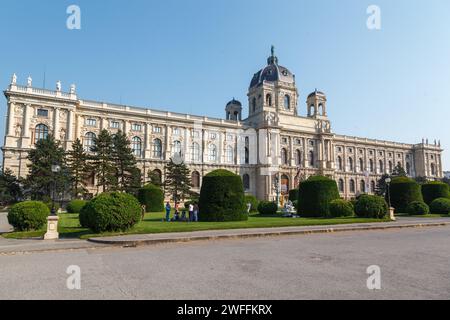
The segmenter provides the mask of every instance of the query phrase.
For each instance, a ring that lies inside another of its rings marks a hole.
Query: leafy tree
[[[125,190],[126,192],[134,195],[137,196],[138,192],[138,191],[142,186],[142,174],[140,169],[136,167],[133,170],[132,168],[131,175],[130,184],[127,186]]]
[[[77,200],[81,196],[87,192],[85,181],[90,175],[92,170],[88,162],[88,156],[86,153],[80,140],[77,138],[72,145],[72,150],[67,152],[66,158],[68,169],[70,173],[71,183],[71,188],[72,194]]]
[[[137,185],[137,181],[140,181],[140,172],[136,166],[137,162],[132,150],[130,146],[130,142],[126,135],[121,131],[120,131],[112,137],[112,153],[114,164],[115,170],[116,180],[118,184],[118,190],[125,191]],[[140,184],[136,187],[140,187]],[[139,177],[139,180],[136,178]]]
[[[94,140],[94,145],[91,149],[93,155],[91,156],[92,162],[92,170],[96,173],[97,181],[97,186],[101,188],[103,193],[110,190],[116,190],[118,184],[117,180],[116,171],[113,155],[112,138],[110,134],[107,130],[103,129],[100,133]]]
[[[23,191],[18,179],[9,168],[5,170],[0,170],[0,204],[5,205],[17,202],[21,199],[23,195]]]
[[[166,175],[164,183],[165,192],[172,196],[173,201],[177,204],[181,201],[189,197],[191,193],[192,184],[190,176],[190,171],[183,161],[179,165],[172,160],[174,159],[170,159],[169,163],[167,163],[165,169]]]
[[[35,149],[30,150],[28,155],[29,165],[28,163],[29,173],[26,180],[26,184],[32,199],[37,200],[48,201],[55,198],[52,192],[63,193],[69,181],[68,170],[65,161],[65,152],[60,143],[56,141],[51,134],[47,138],[39,140],[36,144]],[[56,172],[52,172],[52,165],[60,165],[60,171]]]
[[[394,169],[392,173],[392,177],[406,177],[407,175],[407,174],[404,168],[399,164],[397,164]]]

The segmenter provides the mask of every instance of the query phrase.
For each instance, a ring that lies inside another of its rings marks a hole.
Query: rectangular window
[[[117,121],[111,121],[110,123],[110,127],[116,129],[118,129],[120,127],[120,123]]]
[[[48,118],[48,115],[49,111],[45,109],[38,109],[37,112],[37,116],[42,117]]]
[[[200,132],[196,130],[194,131],[192,131],[192,137],[195,138],[200,138]]]
[[[142,125],[140,124],[133,123],[132,126],[132,131],[136,131],[141,132],[142,130]]]
[[[153,132],[156,133],[161,133],[162,132],[162,128],[157,126],[155,127],[153,127]]]
[[[86,126],[90,126],[95,127],[97,123],[96,119],[88,118],[87,118],[85,122]]]

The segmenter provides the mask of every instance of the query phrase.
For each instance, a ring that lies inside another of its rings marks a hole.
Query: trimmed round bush
[[[50,211],[46,204],[42,202],[34,201],[26,201],[14,205],[9,209],[7,218],[9,223],[13,226],[16,231],[23,231],[38,230],[46,224]]]
[[[289,200],[292,201],[298,201],[299,191],[299,189],[291,189],[293,190],[289,190]]]
[[[450,199],[446,198],[440,198],[433,201],[430,206],[430,212],[433,214],[450,214]]]
[[[410,203],[417,201],[423,201],[421,190],[421,186],[417,182],[412,179],[405,177],[397,177],[393,178],[390,186],[390,194],[391,204],[395,209],[396,213],[406,213],[407,208]]]
[[[203,179],[203,181],[200,194],[199,205],[200,212],[199,217],[201,221],[213,221],[217,222],[228,221],[244,221],[248,219],[244,195],[243,183],[241,177],[227,170],[219,169],[207,174]]]
[[[149,184],[138,190],[138,195],[137,197],[140,203],[146,207],[146,212],[164,212],[164,195],[163,190],[159,187],[152,184]]]
[[[258,206],[258,212],[262,215],[273,215],[277,214],[278,208],[277,204],[275,202],[267,201],[261,201]]]
[[[429,205],[435,200],[441,198],[449,198],[450,196],[449,185],[445,183],[437,181],[432,181],[434,182],[429,182],[422,185],[422,194],[425,202]]]
[[[98,233],[108,231],[124,231],[130,228],[141,220],[141,206],[138,200],[133,196],[129,194],[118,192],[102,193],[90,201],[83,207],[79,215],[80,223],[83,227],[89,228]]]
[[[70,213],[80,213],[81,209],[86,205],[87,201],[83,200],[76,199],[71,201],[70,201],[68,205],[67,206],[67,212]]]
[[[340,197],[336,181],[323,176],[313,176],[301,183],[299,189],[299,194],[298,201],[299,199],[298,211],[299,215],[306,217],[325,217],[330,215],[330,209],[329,211],[330,202],[340,198]]]
[[[345,200],[339,199],[330,202],[330,216],[333,217],[349,217],[354,215],[354,208],[351,202]]]
[[[418,201],[414,201],[408,205],[406,212],[407,213],[410,215],[426,215],[430,213],[430,209],[428,205],[424,202]]]
[[[249,202],[251,205],[250,213],[251,212],[258,212],[258,208],[259,202],[255,196],[251,195],[246,195],[244,200],[245,202],[246,207]]]
[[[388,205],[384,198],[378,196],[370,195],[361,195],[358,200],[355,206],[355,212],[358,217],[374,218],[378,218],[380,219],[384,218],[387,214],[388,210]]]

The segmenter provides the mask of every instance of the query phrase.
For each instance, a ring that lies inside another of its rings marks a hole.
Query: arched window
[[[433,162],[430,167],[431,171],[431,175],[434,176],[436,174],[435,165]]]
[[[342,166],[342,159],[339,155],[337,159],[338,170],[341,171],[342,171],[343,167]]]
[[[284,148],[282,148],[281,151],[281,159],[282,165],[287,165],[288,163],[287,150]]]
[[[229,163],[234,163],[234,151],[232,146],[227,146],[226,151],[226,162]]]
[[[267,94],[266,97],[266,103],[270,108],[272,105],[272,96],[271,94]]]
[[[318,109],[319,115],[323,115],[324,113],[324,111],[323,104],[319,104]]]
[[[359,171],[362,172],[364,171],[364,161],[361,157],[359,160]]]
[[[388,166],[389,164],[389,168],[388,172],[390,175],[393,171],[393,165],[392,161],[389,161]]]
[[[134,156],[138,157],[142,157],[142,141],[139,137],[136,137],[132,138],[131,146]]]
[[[374,163],[372,159],[370,159],[369,162],[369,168],[370,172],[374,172]]]
[[[356,189],[355,188],[355,181],[352,179],[351,179],[349,184],[350,190],[350,192],[355,193]]]
[[[248,174],[244,174],[243,177],[243,185],[245,190],[249,190],[250,188],[250,176]]]
[[[208,157],[210,162],[216,162],[217,160],[217,149],[215,145],[214,144],[210,144],[208,148]]]
[[[379,162],[379,166],[380,174],[384,173],[384,163],[381,159]]]
[[[366,181],[362,180],[360,182],[360,189],[361,193],[365,193],[366,191],[366,187],[365,182]]]
[[[194,142],[192,145],[192,161],[197,162],[201,161],[200,160],[200,147],[198,143]]]
[[[35,143],[36,143],[41,140],[46,139],[47,139],[49,131],[48,127],[46,125],[42,124],[38,124],[35,128]]]
[[[314,153],[315,152],[311,151],[309,153],[309,165],[310,167],[314,167],[315,163]]]
[[[302,160],[301,152],[300,150],[296,150],[296,164],[297,166],[301,166]]]
[[[154,183],[161,184],[162,182],[162,174],[161,170],[157,169],[156,169],[152,171],[152,178],[156,181],[152,181],[152,183]]]
[[[375,193],[376,187],[376,185],[375,181],[372,180],[370,186],[370,191],[371,193]]]
[[[353,163],[353,158],[350,157],[348,160],[349,167],[349,171],[353,172],[354,168]]]
[[[338,183],[339,189],[339,190],[342,194],[344,191],[344,181],[343,179],[339,179]]]
[[[176,155],[181,156],[182,154],[182,145],[180,141],[174,141],[174,149],[173,153],[174,157]]]
[[[249,164],[249,147],[245,147],[244,154],[245,152],[245,157],[244,161],[245,159],[245,164]]]
[[[285,95],[284,100],[284,108],[287,110],[291,109],[290,108],[290,97],[289,95]]]
[[[153,158],[161,159],[162,157],[162,141],[159,139],[154,139],[153,142],[152,150],[153,154]]]
[[[90,132],[89,132],[85,134],[84,141],[84,148],[85,152],[89,152],[88,153],[92,152],[92,148],[95,144],[96,135],[94,133]]]
[[[192,187],[196,189],[200,188],[200,175],[197,171],[193,171],[191,175],[191,177]]]
[[[252,111],[255,112],[256,110],[256,98],[253,98],[252,103]]]
[[[411,166],[409,162],[407,162],[406,165],[406,171],[407,175],[410,175],[411,173]]]

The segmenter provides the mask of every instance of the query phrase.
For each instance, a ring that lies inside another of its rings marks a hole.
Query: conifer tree
[[[94,140],[94,144],[91,150],[93,154],[91,157],[92,163],[91,161],[92,169],[96,173],[97,182],[97,186],[100,187],[102,192],[116,190],[117,188],[116,170],[113,157],[112,137],[108,131],[104,129],[100,133]]]
[[[118,190],[122,191],[126,191],[133,187],[136,187],[137,176],[139,175],[139,181],[140,179],[140,172],[137,167],[137,162],[134,154],[130,146],[130,142],[126,135],[120,130],[118,133],[114,135],[112,141],[113,159],[116,172],[116,179],[118,186]]]
[[[192,187],[190,171],[183,161],[179,164],[174,162],[173,159],[170,159],[169,164],[168,162],[165,169],[166,175],[164,183],[165,192],[170,195],[176,205],[182,200],[186,199],[191,193],[191,189]]]
[[[66,157],[67,166],[70,173],[71,183],[71,191],[74,198],[79,198],[87,192],[85,181],[89,177],[92,172],[88,160],[88,154],[86,153],[80,140],[77,138],[72,145],[72,150],[68,151]]]

